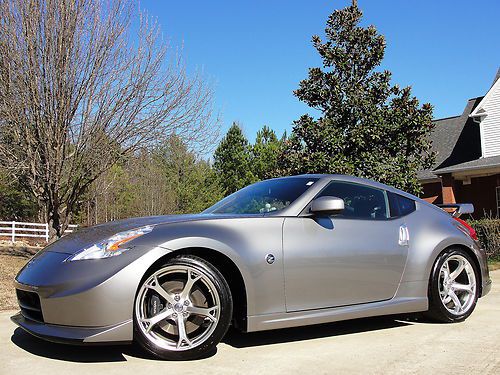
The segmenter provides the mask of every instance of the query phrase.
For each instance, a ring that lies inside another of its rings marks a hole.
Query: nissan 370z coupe
[[[165,359],[194,359],[211,352],[232,324],[238,329],[249,332],[321,323],[386,314],[424,312],[433,319],[444,322],[461,322],[472,313],[479,297],[484,296],[491,288],[485,253],[480,247],[474,230],[456,216],[473,210],[472,205],[456,205],[455,216],[412,195],[373,181],[341,175],[303,175],[263,181],[249,186],[227,197],[199,215],[161,216],[123,220],[82,229],[51,244],[34,256],[16,277],[15,286],[21,311],[11,319],[27,332],[50,341],[76,343],[111,343],[135,341],[152,354]]]

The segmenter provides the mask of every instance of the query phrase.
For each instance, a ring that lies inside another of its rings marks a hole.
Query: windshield
[[[256,183],[242,189],[223,199],[203,212],[206,214],[260,214],[279,211],[288,206],[300,196],[319,179],[317,178],[295,177],[293,178],[287,178],[268,180]]]

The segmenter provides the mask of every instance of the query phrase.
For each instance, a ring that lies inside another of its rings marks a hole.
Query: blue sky
[[[222,111],[224,132],[234,120],[240,122],[248,138],[253,141],[256,131],[264,125],[268,125],[280,134],[285,130],[290,132],[293,121],[311,110],[292,95],[299,81],[307,76],[307,69],[321,63],[310,41],[313,34],[322,35],[327,17],[333,10],[350,4],[349,0],[337,1],[303,0],[258,0],[206,1],[142,0],[141,5],[149,14],[158,18],[164,33],[176,46],[183,45],[184,55],[190,70],[201,69],[214,83],[217,107]],[[393,71],[393,83],[412,86],[414,94],[423,102],[431,102],[435,107],[435,119],[460,114],[468,98],[485,95],[500,64],[498,17],[500,13],[500,0],[421,0],[417,1],[389,0],[359,0],[358,4],[364,13],[364,25],[373,24],[387,39],[386,56],[382,67]]]

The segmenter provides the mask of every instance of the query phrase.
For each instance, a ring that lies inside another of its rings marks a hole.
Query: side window
[[[391,193],[389,192],[388,194],[391,217],[398,217],[407,215],[416,210],[416,206],[415,202],[411,199],[402,196],[398,194]]]
[[[388,206],[385,191],[359,184],[336,181],[332,181],[317,197],[326,196],[335,196],[343,199],[345,204],[345,209],[340,216],[352,218],[373,219],[384,219],[388,218]]]

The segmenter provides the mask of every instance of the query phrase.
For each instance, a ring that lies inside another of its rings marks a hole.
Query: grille
[[[35,292],[31,292],[18,289],[16,289],[17,298],[21,311],[22,315],[26,318],[37,321],[42,322],[44,321],[39,297]]]

